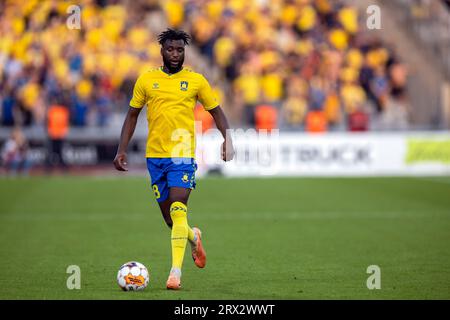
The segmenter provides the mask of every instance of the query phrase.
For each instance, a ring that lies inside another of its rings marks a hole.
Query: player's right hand
[[[115,168],[119,171],[128,171],[127,164],[127,155],[124,153],[117,153],[113,161]]]

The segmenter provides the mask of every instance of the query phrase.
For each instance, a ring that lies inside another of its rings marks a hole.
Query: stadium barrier
[[[384,175],[388,176],[397,175],[450,175],[450,132],[411,132],[409,133],[343,133],[321,134],[287,133],[254,137],[238,135],[235,139],[236,158],[225,165],[220,160],[219,150],[222,139],[218,135],[202,136],[197,148],[197,160],[199,164],[199,175],[208,172],[212,169],[221,171],[225,176],[377,176]]]
[[[197,136],[197,148],[198,176],[214,172],[229,176],[341,176],[450,175],[450,132],[346,133],[325,133],[315,134],[271,131],[273,132],[237,129],[232,134],[236,151],[235,159],[225,164],[220,157],[220,149],[223,139],[215,128]],[[111,167],[113,172],[112,163],[117,147],[119,133],[115,130],[105,131],[100,135],[86,130],[71,130],[63,148],[63,157],[69,165],[84,166],[102,165]],[[130,167],[145,168],[146,133],[139,130],[130,143],[128,155]],[[30,144],[29,153],[34,166],[42,165],[45,161],[47,141],[44,134],[28,131],[27,136]],[[0,142],[1,146],[8,136],[5,130],[1,130]]]

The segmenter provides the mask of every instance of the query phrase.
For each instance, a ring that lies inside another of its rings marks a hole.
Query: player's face
[[[185,46],[183,40],[167,40],[161,48],[161,52],[163,59],[164,64],[169,70],[174,71],[180,70],[184,62]]]

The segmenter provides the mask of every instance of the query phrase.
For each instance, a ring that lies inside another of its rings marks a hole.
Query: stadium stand
[[[235,0],[126,1],[88,0],[81,1],[81,30],[68,30],[66,24],[68,3],[64,1],[45,1],[31,0],[26,2],[14,1],[1,1],[0,42],[0,97],[2,126],[45,126],[46,114],[52,98],[57,97],[70,111],[71,128],[109,128],[118,126],[128,103],[136,76],[150,67],[160,65],[159,46],[154,36],[166,26],[187,29],[193,36],[193,52],[200,52],[201,56],[194,54],[191,62],[194,69],[206,60],[210,70],[218,70],[220,76],[211,79],[226,111],[230,114],[234,127],[255,127],[257,106],[271,106],[272,122],[281,129],[303,131],[311,127],[307,120],[323,114],[324,122],[320,130],[335,131],[353,131],[351,118],[367,119],[367,123],[357,126],[359,130],[384,130],[407,129],[409,109],[407,83],[408,71],[393,49],[364,30],[360,12],[346,1],[316,0],[241,1]],[[156,12],[164,20],[157,29],[154,16]]]
[[[269,104],[274,106],[281,115],[280,127],[303,131],[307,114],[312,113],[312,119],[322,110],[326,118],[327,128],[335,130],[348,130],[346,119],[354,113],[373,114],[373,118],[382,117],[389,105],[397,105],[396,100],[404,98],[406,90],[406,70],[391,49],[378,40],[367,36],[361,28],[357,10],[343,1],[320,0],[316,1],[301,0],[264,2],[252,1],[247,2],[233,1],[187,1],[185,5],[194,13],[186,18],[196,43],[204,55],[208,56],[212,63],[220,67],[227,80],[231,83],[233,99],[227,103],[244,112],[239,118],[247,120],[243,125],[253,125],[252,118],[256,104]],[[389,123],[388,129],[395,129],[395,123]],[[399,121],[402,126],[407,119]]]

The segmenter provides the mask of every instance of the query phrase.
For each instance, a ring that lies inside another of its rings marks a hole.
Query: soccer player
[[[120,171],[127,171],[127,147],[134,132],[138,116],[143,107],[147,104],[148,136],[146,150],[147,165],[151,180],[152,188],[166,224],[171,228],[172,265],[166,285],[167,289],[179,290],[181,286],[181,271],[186,244],[189,241],[194,262],[199,269],[206,266],[206,254],[202,244],[201,231],[188,225],[187,216],[187,204],[191,190],[195,188],[195,173],[197,166],[194,158],[195,154],[194,108],[198,100],[212,116],[224,139],[221,156],[224,161],[230,161],[235,154],[231,138],[227,134],[228,122],[211,89],[210,85],[203,75],[184,68],[185,46],[189,44],[190,36],[182,30],[167,29],[158,36],[164,66],[147,71],[139,76],[134,87],[133,96],[122,129],[118,149],[114,161],[115,168]]]

